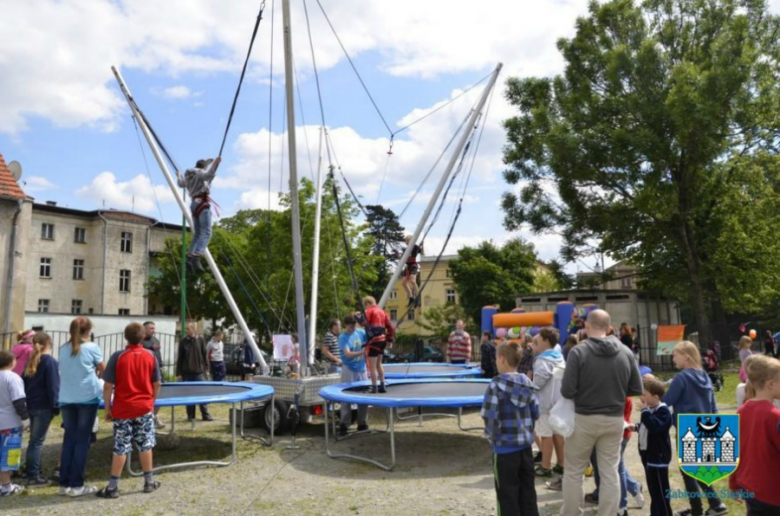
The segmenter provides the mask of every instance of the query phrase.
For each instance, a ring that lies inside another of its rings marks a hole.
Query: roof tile
[[[0,197],[10,198],[24,200],[26,196],[13,176],[8,167],[2,154],[0,154]]]

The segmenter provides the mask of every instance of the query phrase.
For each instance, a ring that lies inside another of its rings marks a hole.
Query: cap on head
[[[205,168],[211,164],[214,160],[210,158],[208,159],[201,159],[196,162],[196,168]]]

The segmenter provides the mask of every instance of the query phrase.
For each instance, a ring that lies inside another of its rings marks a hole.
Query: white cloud
[[[22,179],[22,183],[24,184],[24,191],[29,194],[50,190],[57,189],[57,186],[49,180],[43,177],[37,176],[31,176]]]
[[[200,96],[203,92],[195,92],[191,91],[189,87],[182,85],[178,85],[163,89],[162,92],[162,96],[169,99],[183,99]]]
[[[167,185],[152,185],[148,177],[140,174],[127,181],[118,181],[113,172],[105,171],[97,175],[90,184],[79,188],[76,192],[77,196],[92,201],[95,205],[124,210],[132,210],[145,213],[154,216],[159,216],[157,202],[161,204],[174,202],[173,194]]]

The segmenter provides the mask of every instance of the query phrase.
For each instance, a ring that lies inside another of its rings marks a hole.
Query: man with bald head
[[[609,314],[603,310],[594,310],[588,316],[584,327],[589,338],[573,348],[569,353],[561,388],[562,397],[573,400],[575,407],[575,430],[565,441],[566,448],[563,483],[564,505],[562,515],[567,516],[578,516],[583,514],[583,476],[592,452],[595,448],[600,475],[599,504],[598,515],[618,515],[620,494],[618,471],[622,438],[624,429],[623,416],[626,397],[642,394],[643,386],[635,355],[613,335],[608,336],[611,323]]]

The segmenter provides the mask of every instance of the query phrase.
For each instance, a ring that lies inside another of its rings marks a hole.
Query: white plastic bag
[[[551,410],[549,418],[549,423],[554,433],[562,436],[566,438],[572,435],[575,425],[575,409],[573,400],[562,398],[555,403]]]

